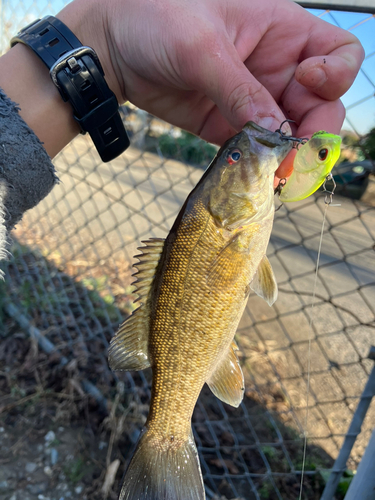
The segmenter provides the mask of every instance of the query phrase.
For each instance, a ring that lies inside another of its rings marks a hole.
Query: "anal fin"
[[[236,352],[238,348],[235,342],[233,341],[226,356],[222,360],[210,378],[207,383],[214,395],[224,402],[234,407],[238,407],[242,401],[244,392],[244,379],[243,375]]]
[[[139,263],[133,265],[139,270],[135,275],[137,279],[134,283],[138,297],[136,300],[140,305],[125,322],[121,325],[119,330],[112,339],[108,351],[110,368],[114,370],[142,370],[149,367],[148,350],[149,320],[150,313],[148,304],[148,300],[153,280],[163,249],[164,243],[164,239],[151,239],[143,242],[146,246],[138,248],[142,253],[135,256],[139,259]]]

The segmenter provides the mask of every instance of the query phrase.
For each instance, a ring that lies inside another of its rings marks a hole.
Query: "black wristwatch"
[[[11,47],[18,43],[22,43],[30,47],[40,58],[49,69],[52,80],[59,91],[63,99],[72,105],[74,112],[74,117],[80,126],[82,133],[89,133],[103,162],[107,162],[115,158],[128,148],[130,143],[121,118],[119,112],[118,102],[114,94],[109,88],[104,78],[104,72],[95,51],[89,47],[83,46],[75,35],[70,31],[66,25],[53,16],[48,16],[32,23],[21,30],[16,36],[11,39]]]

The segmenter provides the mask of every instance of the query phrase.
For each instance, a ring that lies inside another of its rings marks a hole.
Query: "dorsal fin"
[[[155,239],[157,238],[141,242],[146,245],[138,248],[142,253],[135,256],[140,261],[133,266],[139,270],[133,275],[137,278],[133,284],[135,287],[135,292],[138,296],[135,302],[140,304],[138,308],[127,318],[111,341],[108,352],[110,367],[114,370],[141,370],[150,366],[148,355],[149,318],[150,314],[148,300],[151,287],[164,245],[164,239]]]
[[[227,354],[219,364],[207,383],[214,395],[224,402],[237,408],[242,401],[244,392],[244,379],[243,375],[236,352],[238,347],[234,340],[230,346]]]
[[[256,273],[251,283],[250,282],[250,287],[256,294],[265,299],[270,306],[276,301],[278,293],[278,289],[276,279],[274,275],[272,267],[267,257],[264,255],[259,265]]]

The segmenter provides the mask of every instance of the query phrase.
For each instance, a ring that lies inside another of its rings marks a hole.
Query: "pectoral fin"
[[[136,256],[140,262],[134,266],[139,270],[135,275],[137,278],[134,284],[139,298],[135,301],[141,304],[122,325],[110,344],[108,353],[110,367],[114,370],[141,370],[149,367],[150,363],[148,357],[149,312],[148,300],[155,273],[163,250],[164,240],[160,239],[151,239],[144,242],[146,246],[138,248],[142,253]]]
[[[270,263],[267,257],[265,255],[261,261],[259,265],[256,273],[249,287],[259,296],[265,299],[270,306],[276,301],[278,293],[278,289],[276,280]]]
[[[228,243],[219,253],[212,263],[207,276],[207,283],[210,287],[221,290],[230,287],[234,286],[237,282],[242,272],[251,249],[251,236],[239,234],[233,237]]]
[[[210,378],[207,383],[214,395],[224,402],[232,406],[237,407],[239,406],[243,398],[244,390],[244,379],[238,358],[235,352],[238,348],[235,342],[233,341],[227,354],[218,366]]]

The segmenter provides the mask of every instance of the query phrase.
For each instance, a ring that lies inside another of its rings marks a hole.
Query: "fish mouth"
[[[255,122],[250,121],[245,124],[243,130],[248,136],[250,141],[255,140],[260,144],[269,148],[274,149],[274,151],[278,161],[281,162],[286,156],[293,147],[293,143],[284,136],[277,131],[273,132],[269,130],[262,127]]]

